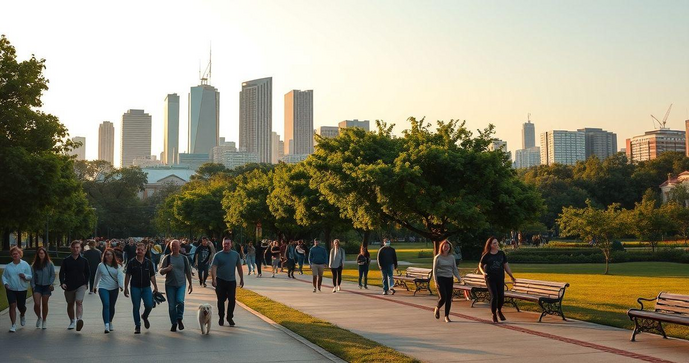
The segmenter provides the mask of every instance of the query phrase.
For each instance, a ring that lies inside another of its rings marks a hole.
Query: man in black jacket
[[[390,246],[390,240],[385,237],[383,247],[377,252],[377,259],[378,265],[381,271],[383,283],[384,295],[388,295],[389,290],[393,295],[395,292],[394,287],[394,270],[398,268],[398,263],[395,249]]]
[[[81,248],[81,241],[73,241],[70,247],[71,251],[71,255],[65,258],[62,263],[59,274],[60,284],[63,290],[68,306],[67,310],[70,321],[69,330],[75,329],[79,332],[83,327],[83,308],[82,304],[87,287],[90,275],[90,271],[88,262],[85,258],[80,256]],[[75,302],[76,304],[76,320],[75,317]]]

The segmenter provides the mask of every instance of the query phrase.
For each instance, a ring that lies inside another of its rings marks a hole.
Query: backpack
[[[165,256],[165,257],[161,262],[161,268],[164,268],[170,265],[170,258],[171,254],[169,254]],[[189,260],[187,257],[180,253],[180,254],[183,258],[185,266],[185,273],[186,275],[187,271],[191,271],[189,264]]]

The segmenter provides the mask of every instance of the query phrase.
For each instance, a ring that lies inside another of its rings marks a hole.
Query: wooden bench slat
[[[518,283],[522,283],[536,285],[552,286],[555,287],[562,288],[567,287],[568,283],[557,282],[545,281],[538,280],[522,279],[516,279],[517,284]]]
[[[669,299],[683,301],[688,301],[689,303],[689,295],[674,294],[665,292],[661,292],[658,297],[664,299]]]
[[[558,296],[560,291],[559,289],[555,291],[551,290],[547,290],[532,288],[526,288],[518,286],[514,286],[511,290],[512,291],[529,294],[532,295],[553,295]]]
[[[676,300],[662,299],[658,299],[656,303],[656,305],[660,304],[673,306],[684,307],[689,308],[689,302],[687,301]]]

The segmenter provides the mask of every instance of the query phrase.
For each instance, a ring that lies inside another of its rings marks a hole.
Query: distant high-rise
[[[219,145],[213,148],[211,160],[215,163],[224,163],[224,155],[226,151],[233,152],[237,152],[236,143],[231,141],[226,142],[224,137],[220,137]]]
[[[271,163],[274,164],[278,164],[280,160],[280,143],[281,145],[280,135],[275,132],[271,132]]]
[[[603,160],[616,154],[618,150],[617,147],[617,135],[611,132],[605,131],[599,128],[584,128],[577,131],[584,132],[585,140],[585,155],[586,159],[594,155],[598,157],[598,159]]]
[[[302,91],[298,90],[293,90],[285,95],[284,142],[284,154],[294,155],[313,154],[313,90]]]
[[[686,156],[689,157],[689,120],[686,120],[685,123],[686,128],[685,141],[685,146]]]
[[[514,168],[527,168],[541,164],[540,153],[540,147],[533,147],[528,149],[520,149],[515,151]]]
[[[168,94],[164,101],[164,111],[163,115],[164,131],[164,147],[163,156],[161,160],[164,164],[171,165],[179,163],[179,122],[180,100],[179,96],[176,94]]]
[[[502,150],[507,153],[507,145],[506,141],[498,139],[493,139],[491,143],[490,145],[489,143],[488,149],[491,151],[498,150]]]
[[[205,82],[202,78],[202,84],[197,86],[191,88],[188,98],[189,102],[188,115],[188,148],[187,153],[194,154],[210,154],[212,148],[218,145],[219,131],[219,93],[217,89],[207,84],[203,84]]]
[[[114,124],[109,121],[105,121],[99,125],[99,132],[98,155],[98,160],[104,160],[114,165],[114,149],[115,137]]]
[[[527,149],[535,147],[535,127],[533,123],[529,120],[523,124],[522,133],[522,149]]]
[[[353,119],[355,120],[346,120],[339,122],[338,126],[343,129],[345,128],[349,128],[356,127],[363,128],[366,132],[370,131],[370,124],[369,120],[364,120],[360,121],[357,119]]]
[[[257,154],[259,163],[271,163],[272,157],[272,78],[268,77],[242,83],[242,89],[240,95],[239,138],[239,150]]]
[[[121,159],[121,167],[128,167],[132,165],[134,159],[139,158],[151,158],[151,128],[152,120],[151,116],[142,110],[130,109],[122,116]]]
[[[628,160],[636,162],[656,159],[661,154],[668,151],[672,151],[686,153],[686,131],[670,130],[662,127],[662,129],[645,132],[646,133],[626,140],[626,153]]]
[[[552,130],[541,134],[541,145],[540,149],[541,157],[541,164],[548,165],[556,163],[568,165],[574,165],[578,161],[584,161],[586,158],[584,131],[579,131]]]
[[[317,134],[322,137],[327,138],[334,138],[338,136],[339,134],[339,127],[335,126],[321,126],[320,128],[316,130],[316,134]]]
[[[86,142],[86,138],[84,137],[77,136],[70,139],[74,142],[77,142],[81,144],[81,145],[77,147],[72,150],[71,155],[76,155],[76,160],[86,160],[85,156]]]

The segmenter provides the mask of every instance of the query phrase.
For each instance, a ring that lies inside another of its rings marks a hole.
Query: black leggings
[[[438,310],[445,305],[444,316],[449,316],[450,311],[452,302],[453,288],[453,278],[443,277],[438,276],[437,279],[437,287],[439,298],[437,305]]]
[[[262,274],[261,268],[263,261],[263,257],[258,254],[256,254],[256,266],[257,274],[260,275]]]
[[[207,280],[209,267],[207,264],[199,264],[197,269],[199,274],[199,279],[201,284],[205,284]]]
[[[504,275],[487,275],[486,278],[486,284],[489,290],[491,297],[491,312],[496,315],[496,311],[501,311],[504,303]]]
[[[341,267],[337,268],[331,268],[332,274],[333,285],[336,286],[337,286],[341,285],[342,277],[342,272],[343,268]]]

